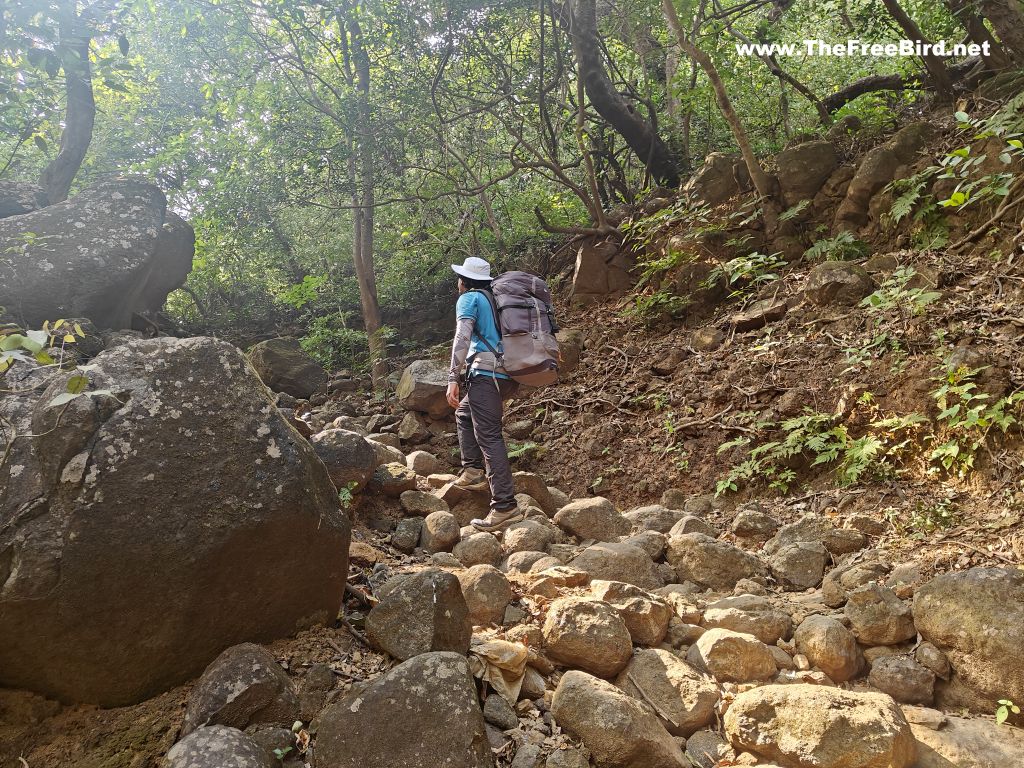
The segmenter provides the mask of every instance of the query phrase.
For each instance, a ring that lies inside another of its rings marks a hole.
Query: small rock
[[[391,543],[394,548],[403,553],[410,554],[414,551],[419,542],[421,529],[423,524],[423,519],[418,517],[399,519],[396,529],[391,538]]]
[[[445,502],[433,494],[417,490],[408,490],[401,493],[399,497],[400,503],[404,511],[410,515],[422,517],[426,517],[434,512],[449,512],[449,507]]]
[[[716,705],[720,697],[718,685],[709,677],[668,651],[657,649],[638,649],[626,667],[614,681],[617,686],[635,698],[652,706],[666,728],[673,735],[688,736],[714,721]]]
[[[779,530],[779,523],[772,517],[757,509],[747,508],[739,511],[734,518],[732,524],[732,532],[739,538],[754,543],[760,544],[769,540]]]
[[[861,658],[856,639],[851,631],[837,620],[826,616],[817,615],[806,618],[797,628],[794,638],[797,647],[813,665],[818,667],[837,683],[847,682],[857,674],[861,666]]]
[[[516,713],[506,700],[495,692],[486,697],[483,709],[484,718],[488,722],[504,731],[510,730],[518,727],[519,719]]]
[[[653,530],[643,530],[641,532],[623,539],[621,543],[639,548],[645,552],[651,560],[656,562],[663,556],[666,546],[666,539],[665,535]]]
[[[680,517],[680,511],[670,509],[662,505],[656,504],[637,508],[623,514],[623,517],[630,521],[633,526],[645,530],[667,533]]]
[[[888,694],[900,703],[924,705],[932,703],[934,695],[934,685],[936,677],[933,672],[920,664],[911,656],[902,655],[893,655],[879,659],[872,665],[868,680],[871,685],[884,693]]]
[[[720,347],[724,342],[727,337],[723,331],[714,327],[705,327],[697,330],[692,334],[690,344],[695,351],[700,352],[707,352],[712,351]]]
[[[632,657],[632,645],[630,636],[624,621],[612,606],[596,600],[570,597],[557,599],[551,603],[543,627],[544,643],[547,654],[556,662],[603,677],[609,678],[617,674]]]
[[[227,648],[209,665],[189,694],[181,734],[186,735],[205,725],[222,725],[242,729],[253,723],[291,724],[299,713],[299,703],[288,676],[266,649],[258,645],[247,643]]]
[[[502,546],[505,553],[509,554],[526,551],[545,551],[549,545],[556,542],[561,535],[559,529],[551,525],[548,521],[543,522],[533,517],[507,526],[502,533]]]
[[[717,733],[713,731],[698,731],[687,740],[686,747],[686,754],[695,768],[716,768],[722,759],[727,757],[732,751],[728,743]]]
[[[359,689],[355,689],[325,711],[320,719],[316,744],[316,765],[334,768],[401,766],[405,768],[491,768],[493,764],[484,719],[466,658],[456,653],[425,653],[399,665]]]
[[[686,534],[669,538],[667,554],[668,562],[674,567],[679,581],[692,581],[718,591],[731,591],[739,579],[765,575],[767,569],[757,557],[729,544],[701,534]]]
[[[368,491],[398,499],[404,491],[415,490],[417,474],[402,464],[397,462],[382,465],[376,468],[368,485]]]
[[[789,639],[793,630],[793,622],[789,615],[777,609],[765,598],[752,595],[740,595],[722,599],[709,604],[704,611],[702,625],[706,628],[722,628],[753,635],[766,644],[771,645],[782,639]]]
[[[596,580],[591,582],[591,590],[596,598],[613,606],[624,621],[634,644],[645,646],[655,646],[661,642],[666,634],[673,611],[665,601],[632,585],[613,581]]]
[[[804,286],[804,295],[810,303],[819,306],[838,305],[853,306],[876,289],[874,284],[866,270],[855,264],[842,261],[829,261],[816,265],[809,273]]]
[[[850,592],[844,611],[851,624],[852,631],[860,643],[866,645],[894,645],[915,637],[917,633],[910,606],[902,601],[889,589],[875,584],[867,584]]]
[[[449,552],[460,541],[460,529],[457,519],[451,513],[443,511],[435,511],[425,516],[420,533],[420,545],[426,552],[431,553]]]
[[[837,567],[827,574],[822,583],[822,601],[827,607],[838,608],[845,604],[848,592],[861,586],[875,582],[884,577],[890,570],[887,564],[877,561],[866,561]]]
[[[273,768],[273,762],[253,739],[237,729],[220,725],[200,728],[189,734],[171,748],[166,757],[166,768],[223,768],[229,764],[234,768]]]
[[[356,433],[340,429],[330,429],[313,435],[310,441],[317,455],[327,468],[333,483],[340,490],[351,486],[351,490],[357,492],[364,488],[372,476],[377,465],[376,454],[365,438]]]
[[[939,678],[943,680],[948,680],[951,673],[951,669],[949,661],[945,654],[930,642],[924,641],[917,648],[915,652],[915,657],[918,662],[930,670]]]
[[[587,548],[570,562],[570,566],[589,573],[592,578],[627,583],[646,590],[656,589],[663,586],[664,582],[655,564],[645,551],[629,544],[621,543],[599,543]]]
[[[432,567],[415,573],[399,575],[389,580],[379,591],[380,602],[370,610],[365,623],[367,637],[374,646],[400,660],[434,651],[453,651],[464,654],[468,653],[471,630],[468,607],[457,576]]]
[[[437,457],[429,452],[421,450],[417,450],[410,453],[406,458],[406,464],[408,468],[420,475],[427,476],[436,473],[440,470],[440,462]]]
[[[612,685],[584,672],[571,670],[562,677],[552,699],[551,711],[560,726],[582,740],[598,765],[615,768],[690,768],[677,744],[661,723],[650,707],[641,703]]]
[[[701,518],[691,515],[685,515],[674,523],[668,533],[669,537],[692,533],[699,533],[707,536],[711,538],[716,538],[718,534],[714,527]]]
[[[471,622],[477,626],[485,626],[502,623],[508,605],[512,598],[512,590],[508,578],[494,567],[487,564],[477,564],[457,574],[468,609]]]
[[[482,564],[495,566],[502,559],[503,551],[500,543],[493,534],[482,532],[472,534],[458,542],[453,549],[453,554],[464,566],[469,567]]]
[[[766,645],[752,635],[719,628],[715,628],[705,632],[690,649],[687,655],[687,660],[699,668],[707,671],[721,682],[748,682],[768,679],[776,674],[777,668],[774,658]]]
[[[769,563],[773,576],[785,589],[802,591],[818,586],[822,581],[829,556],[823,544],[819,542],[795,542],[781,548],[770,557]]]
[[[629,521],[617,512],[609,500],[601,497],[576,500],[558,510],[553,521],[566,532],[582,539],[590,539],[598,541],[615,541],[620,537],[628,534],[631,526]]]

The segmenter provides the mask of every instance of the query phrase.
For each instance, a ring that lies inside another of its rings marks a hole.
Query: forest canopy
[[[7,0],[0,13],[0,181],[37,181],[53,203],[106,176],[137,174],[156,181],[167,193],[170,207],[196,228],[196,259],[186,287],[172,295],[167,311],[183,329],[250,341],[289,329],[326,365],[361,368],[383,357],[451,291],[449,264],[475,254],[507,266],[547,271],[577,234],[616,234],[615,211],[637,205],[660,187],[677,187],[713,152],[742,153],[758,193],[769,199],[772,191],[758,160],[802,133],[819,133],[849,114],[878,133],[892,126],[927,92],[937,100],[951,100],[953,84],[984,69],[1006,68],[1024,61],[1023,18],[1012,0],[452,0],[339,0],[335,3],[288,0]],[[970,58],[848,56],[778,55],[740,55],[736,46],[807,41],[890,43],[906,40],[988,43],[985,56]]]

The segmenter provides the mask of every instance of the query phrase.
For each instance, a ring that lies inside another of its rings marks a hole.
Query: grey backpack
[[[511,271],[499,275],[492,280],[490,291],[481,291],[487,298],[493,310],[501,339],[502,353],[498,353],[485,340],[481,339],[490,352],[497,358],[500,369],[521,384],[538,387],[558,381],[559,348],[554,334],[559,330],[554,317],[550,291],[544,280],[527,272]]]

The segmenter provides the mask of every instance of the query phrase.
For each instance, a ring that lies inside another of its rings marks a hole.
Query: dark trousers
[[[504,510],[515,506],[514,489],[510,464],[502,432],[503,402],[514,394],[518,386],[514,381],[481,375],[469,377],[467,383],[463,385],[462,397],[455,414],[463,468],[486,469],[492,497],[491,508],[495,510]]]

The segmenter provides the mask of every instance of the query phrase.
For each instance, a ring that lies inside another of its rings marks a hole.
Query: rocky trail
[[[1024,741],[1018,728],[994,723],[992,701],[1024,699],[1019,640],[1024,620],[1024,576],[1015,568],[977,567],[936,576],[920,565],[895,562],[879,544],[887,540],[886,520],[829,506],[812,513],[806,503],[790,503],[792,522],[746,503],[729,510],[715,497],[666,488],[660,502],[623,511],[607,497],[571,498],[534,471],[516,472],[517,498],[528,517],[497,535],[475,532],[468,520],[485,512],[489,497],[452,486],[454,468],[441,447],[451,444],[441,385],[429,363],[408,368],[398,393],[406,414],[357,413],[372,407],[344,374],[331,380],[320,405],[305,405],[285,392],[277,403],[303,432],[333,481],[352,492],[348,583],[339,620],[266,645],[246,643],[226,648],[194,681],[141,703],[113,709],[67,706],[28,692],[5,690],[0,697],[3,765],[134,766],[448,766],[801,766],[1010,766],[1024,762]],[[231,366],[213,341],[130,341],[127,346],[148,345],[146,360],[182,357],[195,366],[212,347],[214,367]],[[100,695],[116,703],[124,680],[153,679],[159,670],[108,679]],[[299,558],[314,557],[308,541],[320,534],[287,524]],[[304,377],[286,357],[269,355],[256,367],[271,365],[300,383]],[[264,585],[246,581],[255,613],[272,609]],[[271,442],[295,456],[304,438],[281,434]],[[119,358],[116,346],[95,359],[105,372]],[[130,663],[123,647],[109,649],[118,668]],[[69,682],[91,684],[74,669],[62,670]],[[163,660],[180,668],[188,659],[177,653]],[[32,683],[49,678],[42,658]],[[128,402],[151,403],[141,392]],[[300,584],[305,605],[312,586]]]

